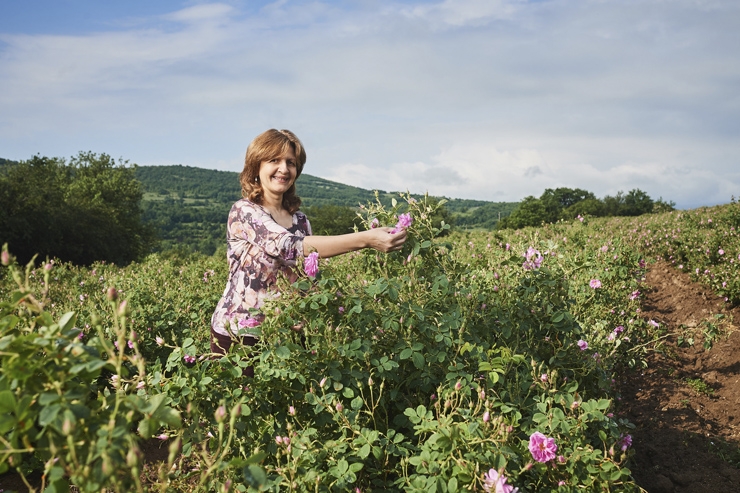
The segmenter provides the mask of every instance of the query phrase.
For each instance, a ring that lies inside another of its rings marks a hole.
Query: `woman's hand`
[[[368,233],[368,246],[381,252],[387,253],[401,250],[406,240],[407,234],[406,230],[402,229],[396,233],[391,233],[393,228],[387,227],[382,227],[369,230],[364,233]]]

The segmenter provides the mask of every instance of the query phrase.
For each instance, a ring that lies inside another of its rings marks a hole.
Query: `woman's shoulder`
[[[245,211],[255,211],[264,212],[264,209],[257,203],[253,202],[246,198],[243,198],[236,201],[232,206],[232,211],[238,210]]]

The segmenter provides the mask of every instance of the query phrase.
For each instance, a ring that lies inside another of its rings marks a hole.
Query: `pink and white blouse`
[[[297,277],[293,270],[297,260],[303,257],[303,238],[311,233],[311,227],[306,215],[299,211],[293,214],[293,225],[287,229],[277,223],[265,209],[247,199],[241,199],[233,205],[228,217],[227,230],[227,255],[229,270],[229,276],[225,290],[212,317],[211,324],[212,330],[221,335],[234,335],[256,337],[242,332],[237,334],[242,328],[255,326],[264,319],[261,315],[251,316],[249,310],[261,308],[265,299],[277,294],[272,289],[280,275],[286,275],[292,283]]]

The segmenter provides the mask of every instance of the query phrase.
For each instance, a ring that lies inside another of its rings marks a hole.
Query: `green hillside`
[[[231,205],[242,196],[237,173],[177,165],[166,166],[140,166],[136,168],[136,176],[141,182],[145,191],[143,205],[145,220],[156,223],[161,230],[162,241],[160,249],[181,248],[211,253],[224,243],[226,218]],[[297,182],[298,193],[309,215],[323,207],[334,206],[353,208],[375,200],[375,191],[347,185],[303,173]],[[499,217],[507,217],[519,203],[499,203],[460,199],[447,199],[446,208],[457,227],[468,229],[494,229]],[[381,201],[387,206],[398,193],[378,191]]]

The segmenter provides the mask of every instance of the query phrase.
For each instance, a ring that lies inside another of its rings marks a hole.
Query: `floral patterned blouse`
[[[303,238],[311,233],[310,223],[305,215],[299,211],[293,214],[293,225],[287,229],[277,223],[265,209],[247,199],[241,199],[233,205],[228,217],[227,230],[227,254],[229,269],[229,278],[224,292],[212,317],[211,324],[212,330],[221,335],[236,334],[243,327],[253,327],[263,320],[262,315],[251,316],[249,309],[260,309],[264,300],[276,294],[271,288],[276,282],[279,275],[286,275],[293,282],[297,276],[292,270],[298,259],[303,257]],[[239,336],[257,337],[242,332]]]

